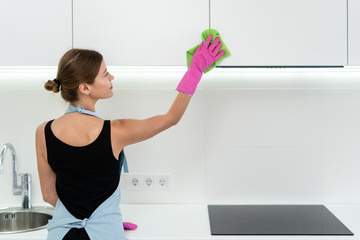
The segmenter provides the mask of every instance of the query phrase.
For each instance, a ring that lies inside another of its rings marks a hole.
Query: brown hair
[[[64,54],[59,63],[58,68],[56,79],[61,82],[60,86],[52,80],[47,81],[44,86],[46,90],[52,91],[56,93],[61,90],[61,95],[63,99],[69,102],[73,102],[79,100],[77,92],[78,86],[83,83],[91,84],[94,83],[96,77],[99,71],[103,57],[100,53],[92,50],[80,49],[72,49]]]

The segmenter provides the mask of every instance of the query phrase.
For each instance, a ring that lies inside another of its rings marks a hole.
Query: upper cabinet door
[[[347,31],[346,0],[231,0],[210,0],[210,27],[218,30],[232,54],[229,58],[224,60],[222,65],[246,66],[314,66],[347,65]]]
[[[120,65],[124,66],[139,65],[186,65],[186,51],[201,42],[201,32],[209,28],[209,0],[150,0],[106,0],[102,1],[88,0],[74,0],[74,47],[79,48],[87,48],[96,50],[103,54],[105,61],[107,65]]]
[[[0,65],[5,66],[37,66],[58,65],[60,59],[63,54],[72,47],[71,0],[54,0],[50,1],[46,0],[13,0],[5,1],[0,2],[0,27],[1,31],[0,38]]]
[[[359,66],[360,64],[360,0],[349,0],[348,3],[348,38],[349,38],[348,42],[349,46],[348,50],[349,58],[349,65],[351,66],[355,66],[353,65]]]

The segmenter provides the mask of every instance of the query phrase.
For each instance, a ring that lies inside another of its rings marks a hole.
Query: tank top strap
[[[52,122],[56,119],[51,119],[53,120],[48,121],[45,126],[45,139],[47,143],[48,146],[48,142],[52,140],[54,140],[54,136],[52,132],[50,127]]]

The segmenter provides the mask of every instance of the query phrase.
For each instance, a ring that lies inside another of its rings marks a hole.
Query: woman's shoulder
[[[37,127],[35,137],[36,147],[40,149],[42,150],[40,151],[44,151],[45,147],[45,128],[46,124],[50,121],[46,121],[42,123]]]
[[[52,121],[54,120],[48,120],[50,121],[46,121],[44,122],[39,125],[38,126],[36,130],[36,134],[38,135],[39,134],[43,134],[44,132],[45,127],[48,122]]]
[[[115,133],[121,131],[124,127],[126,121],[123,119],[116,119],[114,120],[109,120],[110,122],[111,131]]]
[[[130,134],[128,133],[132,131],[131,130],[128,123],[128,119],[117,119],[113,120],[110,120],[110,124],[111,134],[116,139],[119,141],[126,139],[126,137]]]

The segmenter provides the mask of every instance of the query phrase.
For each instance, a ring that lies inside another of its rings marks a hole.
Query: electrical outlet
[[[170,175],[157,175],[155,181],[156,181],[155,184],[156,186],[154,187],[158,190],[170,190],[170,179],[171,179]]]
[[[144,175],[142,179],[143,187],[144,190],[152,190],[156,187],[154,187],[155,183],[155,179],[154,175]]]
[[[142,180],[140,175],[136,174],[128,174],[128,186],[127,184],[128,189],[133,190],[138,190],[142,189],[143,185],[142,187]]]
[[[152,191],[157,190],[164,191],[168,191],[170,190],[171,182],[171,175],[169,174],[146,174],[139,173],[135,174],[127,174],[127,189],[131,190],[146,191]]]

